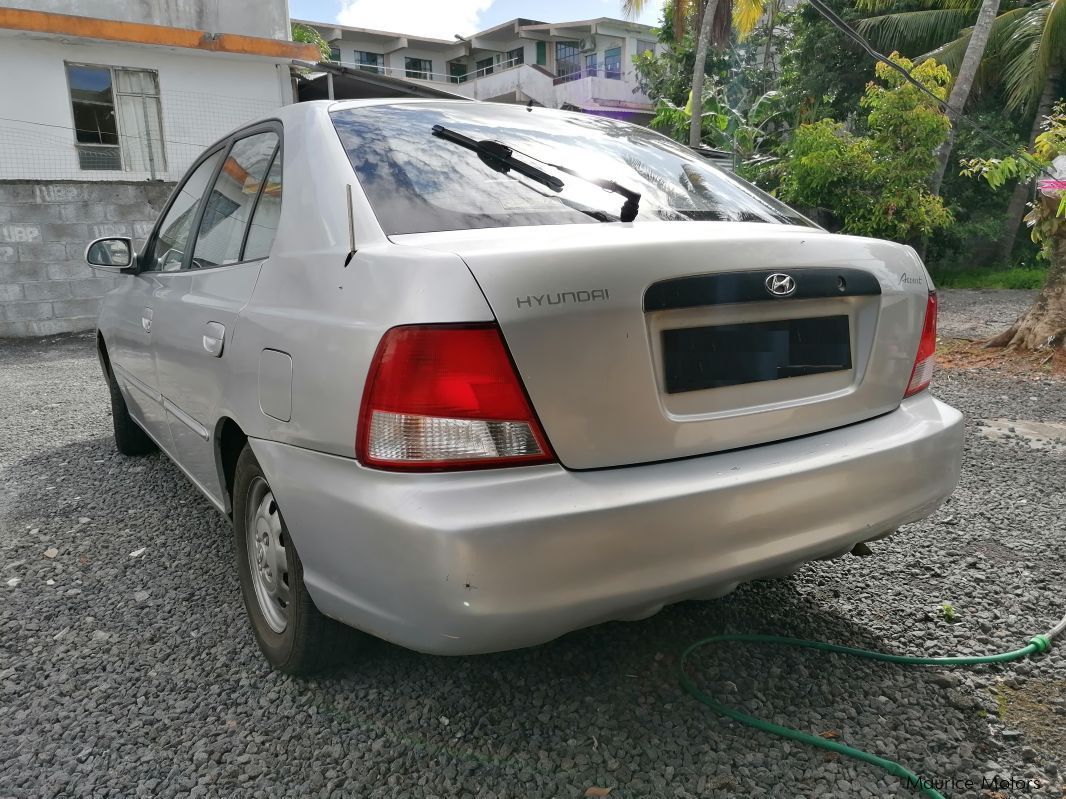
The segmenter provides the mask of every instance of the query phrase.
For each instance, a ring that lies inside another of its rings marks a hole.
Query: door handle
[[[225,327],[221,323],[215,322],[208,322],[206,326],[206,330],[202,340],[204,350],[210,355],[214,357],[221,357],[224,345]]]
[[[151,333],[153,316],[153,309],[149,307],[145,307],[142,312],[142,327],[145,333]]]

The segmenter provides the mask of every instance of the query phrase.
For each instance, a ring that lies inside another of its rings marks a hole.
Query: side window
[[[191,230],[197,214],[198,207],[222,155],[221,150],[206,159],[192,172],[181,186],[159,228],[158,234],[144,260],[145,271],[176,271],[181,269]]]
[[[282,153],[280,148],[276,154],[257,204],[250,224],[243,256],[243,260],[248,261],[269,256],[280,217],[282,197]]]
[[[279,141],[278,135],[272,131],[252,135],[238,140],[234,143],[209,194],[193,252],[192,269],[235,263],[241,260],[241,250],[247,225]]]

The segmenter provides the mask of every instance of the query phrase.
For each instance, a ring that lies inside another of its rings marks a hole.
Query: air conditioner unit
[[[580,42],[580,48],[581,52],[593,52],[597,49],[595,36],[590,36],[583,38]]]

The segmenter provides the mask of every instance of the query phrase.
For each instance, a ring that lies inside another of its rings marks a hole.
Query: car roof
[[[415,97],[405,97],[401,98],[375,98],[332,101],[314,101],[318,103],[325,103],[327,112],[373,106],[428,103],[465,106],[463,107],[475,106],[498,105],[500,104],[473,100],[441,98]]]

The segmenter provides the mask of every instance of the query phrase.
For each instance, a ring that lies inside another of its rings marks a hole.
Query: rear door
[[[156,297],[156,329],[154,345],[161,392],[178,461],[206,493],[223,502],[212,436],[231,370],[227,352],[237,332],[239,314],[250,298],[264,260],[269,252],[280,211],[281,193],[280,125],[268,124],[239,133],[224,159],[199,214],[194,241],[174,282]]]

